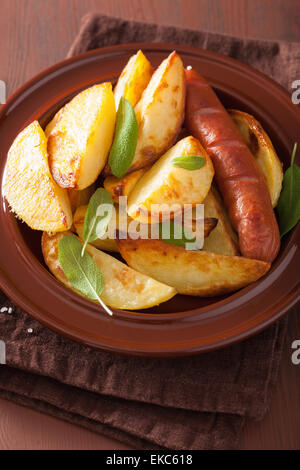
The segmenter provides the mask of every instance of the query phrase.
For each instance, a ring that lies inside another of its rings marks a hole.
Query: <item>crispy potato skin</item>
[[[45,134],[47,138],[47,140],[49,136],[57,124],[58,124],[62,117],[68,105],[67,103],[66,105],[59,109],[57,113],[55,114],[53,118],[47,125],[45,129]]]
[[[31,228],[36,230],[59,231],[63,231],[70,228],[72,224],[72,214],[67,191],[59,187],[53,179],[50,172],[48,164],[47,141],[44,132],[37,121],[34,121],[21,132],[17,137],[9,150],[5,172],[4,191],[5,196],[13,212]]]
[[[131,267],[173,287],[181,294],[197,296],[214,296],[233,292],[255,281],[264,275],[270,269],[270,263],[236,256],[223,255],[201,251],[191,251],[157,240],[143,240],[119,239],[118,243],[121,255]]]
[[[134,108],[140,99],[142,94],[149,82],[153,73],[153,69],[150,63],[141,50],[139,50],[135,55],[131,57],[122,72],[115,87],[114,92],[116,107],[118,110],[119,101],[123,95],[130,103]]]
[[[208,237],[213,230],[214,230],[218,223],[218,219],[214,218],[210,217],[212,218],[206,218],[198,220],[192,220],[192,228],[195,233],[203,227],[203,232],[204,238]]]
[[[176,294],[176,290],[134,270],[111,256],[97,249],[90,245],[87,245],[87,251],[97,264],[104,278],[104,288],[101,294],[101,298],[105,304],[113,308],[121,309],[136,310],[152,307],[170,299]],[[44,232],[42,238],[42,250],[45,261],[49,269],[59,281],[72,290],[74,290],[65,275],[60,265],[58,255],[58,247],[60,239],[71,232],[67,232],[51,235]]]
[[[62,187],[71,189],[82,190],[94,183],[105,165],[112,142],[115,124],[116,114],[114,98],[111,83],[104,83],[89,88],[76,95],[53,119],[47,126],[49,163],[53,178]]]
[[[202,203],[206,196],[210,188],[214,174],[213,166],[209,156],[198,140],[191,136],[181,140],[156,162],[139,180],[131,192],[128,199],[128,214],[133,218],[138,220],[142,223],[150,223],[149,216],[150,212],[152,216],[151,223],[155,223],[155,217],[164,219],[164,214],[156,213],[154,208],[150,209],[152,204],[167,204],[166,211],[170,205],[178,205],[177,211],[181,211],[186,203],[194,205]],[[205,159],[205,165],[200,169],[191,171],[174,166],[172,162],[175,157],[186,155],[202,155]]]
[[[203,202],[204,206],[204,213],[205,217],[210,217],[215,218],[219,221],[217,225],[204,241],[203,250],[206,251],[220,254],[236,256],[240,254],[237,236],[233,230],[223,202],[216,188],[215,188],[213,184],[211,188]]]
[[[259,122],[250,114],[237,110],[228,110],[229,114],[238,128],[246,144],[255,158],[266,180],[270,194],[273,208],[276,206],[279,198],[282,187],[283,173],[282,163],[278,157],[270,139]]]
[[[146,167],[142,169],[134,171],[134,172],[126,174],[123,178],[118,178],[114,176],[109,176],[105,178],[104,183],[104,188],[110,193],[112,197],[114,202],[118,203],[121,196],[128,197],[130,193],[141,177],[149,168]]]

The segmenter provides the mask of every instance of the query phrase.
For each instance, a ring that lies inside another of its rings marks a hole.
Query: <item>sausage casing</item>
[[[206,149],[214,164],[216,180],[227,208],[232,225],[238,234],[241,253],[246,257],[271,262],[277,256],[280,246],[280,238],[278,225],[276,220],[266,182],[253,156],[243,140],[238,130],[215,93],[203,77],[193,70],[186,70],[187,90],[185,126],[192,135],[198,139]]]

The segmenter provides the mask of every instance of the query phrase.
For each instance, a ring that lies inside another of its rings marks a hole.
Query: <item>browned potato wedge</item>
[[[116,114],[114,98],[111,83],[103,83],[89,88],[76,95],[59,113],[47,127],[48,141],[49,164],[54,180],[62,187],[82,190],[94,183],[106,162],[112,142],[115,125]]]
[[[139,50],[135,55],[131,57],[122,72],[115,87],[114,92],[116,107],[118,110],[119,101],[123,95],[132,105],[134,107],[140,99],[143,92],[150,80],[153,73],[153,69],[150,63],[141,50]]]
[[[254,156],[265,177],[270,194],[273,207],[276,207],[282,187],[283,175],[282,163],[278,157],[270,139],[258,121],[251,115],[241,111],[235,110],[228,110],[231,117],[237,126],[245,142]]]
[[[270,269],[270,263],[242,257],[217,254],[203,251],[192,251],[157,240],[143,240],[119,239],[118,243],[121,255],[130,266],[140,272],[148,275],[175,288],[181,294],[200,296],[211,296],[223,294],[235,291],[255,281],[264,275]]]
[[[72,211],[73,215],[74,213],[78,207],[88,204],[89,201],[91,197],[95,191],[95,186],[94,184],[80,191],[73,189],[69,189],[68,192],[70,202]]]
[[[212,186],[203,202],[204,206],[204,216],[209,218],[212,217],[218,219],[218,223],[216,227],[204,241],[203,250],[205,251],[227,255],[239,255],[239,246],[237,237],[231,226],[224,204],[218,192],[214,186]]]
[[[180,130],[184,117],[185,95],[185,76],[182,62],[178,54],[174,51],[167,59],[165,59],[154,73],[149,83],[135,109],[137,119],[139,126],[139,132],[136,152],[129,171],[131,171],[142,168],[152,163],[160,157],[174,142]]]
[[[130,268],[122,262],[90,245],[87,245],[87,250],[98,266],[102,273],[104,280],[104,288],[101,294],[101,298],[105,304],[113,308],[122,309],[137,310],[152,307],[170,299],[176,294],[176,290]],[[74,290],[65,275],[60,265],[58,257],[58,249],[59,241],[64,235],[71,234],[71,232],[66,232],[58,234],[50,235],[44,232],[42,238],[42,249],[44,258],[47,265],[50,270],[58,280],[71,289]]]
[[[129,216],[140,221],[142,223],[149,223],[148,214],[150,213],[152,204],[166,204],[166,211],[170,205],[177,205],[179,213],[183,208],[184,204],[190,204],[194,205],[202,203],[206,196],[210,188],[214,174],[213,166],[209,156],[198,140],[191,136],[180,141],[162,156],[139,180],[129,196],[128,201],[128,212]],[[173,158],[186,155],[200,155],[204,157],[206,161],[205,165],[200,169],[192,171],[177,167],[172,164]],[[157,214],[152,207],[152,218],[151,223],[155,222],[154,217],[164,219],[164,213],[158,212]]]
[[[118,178],[114,176],[109,176],[105,178],[104,183],[104,187],[111,195],[115,203],[119,203],[119,196],[124,196],[128,197],[129,194],[137,183],[138,181],[148,168],[142,168],[144,169],[137,170],[131,173],[126,174],[123,178]]]
[[[203,234],[204,238],[206,238],[210,235],[217,225],[218,224],[218,220],[217,218],[209,217],[210,218],[206,218],[199,220],[192,220],[192,229],[194,233],[200,233],[202,232],[199,232],[203,230]]]
[[[51,231],[55,232],[70,229],[72,222],[72,214],[67,191],[58,186],[53,179],[50,172],[48,164],[47,141],[44,132],[37,121],[34,121],[19,134],[13,143],[9,151],[6,166],[4,184],[4,194],[13,212],[28,225],[31,229]]]

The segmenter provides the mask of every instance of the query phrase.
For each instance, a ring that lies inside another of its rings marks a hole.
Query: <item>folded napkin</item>
[[[191,357],[169,358],[152,358],[132,357],[97,351],[66,339],[52,332],[31,318],[0,293],[0,338],[6,342],[7,364],[0,366],[0,397],[10,400],[117,439],[137,449],[230,449],[237,448],[245,418],[262,419],[268,408],[272,391],[277,378],[287,321],[283,319],[258,335],[240,343],[218,351]],[[69,56],[98,47],[126,42],[147,41],[183,43],[206,48],[230,55],[256,67],[272,76],[286,87],[290,86],[300,62],[300,44],[246,40],[214,34],[125,20],[99,15],[89,15],[83,18],[80,32],[71,49]]]

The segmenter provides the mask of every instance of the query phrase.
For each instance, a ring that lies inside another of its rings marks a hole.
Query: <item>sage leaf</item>
[[[182,224],[179,224],[170,220],[164,222],[160,222],[159,227],[159,237],[161,240],[170,244],[185,248],[187,243],[194,243],[195,239],[192,234],[187,234]]]
[[[292,154],[290,167],[285,171],[283,179],[283,188],[281,192],[277,207],[277,211],[279,218],[279,225],[281,237],[288,233],[297,223],[300,219],[300,167],[294,163],[297,147],[297,143],[295,143]]]
[[[111,195],[103,188],[98,188],[94,193],[90,199],[87,210],[85,215],[84,224],[83,236],[84,244],[82,248],[82,257],[85,251],[87,243],[91,242],[97,239],[102,237],[105,233],[112,216],[113,206],[113,201]]]
[[[91,300],[97,300],[109,315],[113,315],[113,313],[104,303],[100,298],[102,292],[104,287],[104,281],[103,276],[98,266],[91,256],[86,252],[81,257],[82,244],[75,235],[65,235],[59,242],[58,252],[59,262],[68,280],[73,287]]]
[[[123,97],[120,100],[117,113],[116,122],[115,134],[108,161],[113,175],[119,178],[123,177],[130,167],[135,153],[138,136],[138,124],[136,118],[135,112],[130,102]]]
[[[188,170],[196,170],[201,168],[204,166],[206,161],[205,158],[199,155],[189,155],[185,156],[182,156],[176,157],[172,160],[172,164],[177,167],[179,167]]]

